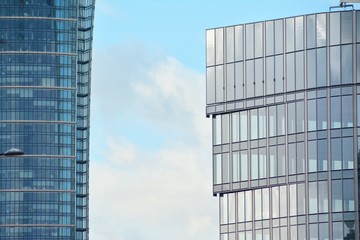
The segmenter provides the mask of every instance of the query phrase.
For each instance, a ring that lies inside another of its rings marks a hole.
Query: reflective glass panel
[[[210,66],[215,64],[215,31],[213,30],[208,30],[206,33],[206,39],[207,43],[206,45],[207,49],[206,50],[207,62],[207,66]]]
[[[309,50],[307,53],[307,88],[314,88],[316,85],[316,51],[314,48],[313,50]]]
[[[353,19],[353,13],[350,11],[346,11],[348,12],[341,12],[341,42],[342,44],[351,43],[352,41]]]
[[[341,78],[342,84],[346,84],[351,83],[353,82],[353,78],[352,76],[353,70],[352,65],[353,61],[353,57],[352,52],[353,52],[352,47],[352,45],[343,45],[345,46],[341,46]]]
[[[315,19],[315,15],[308,15],[306,19],[307,21],[307,48],[314,48],[316,45],[316,34]]]
[[[239,152],[233,152],[232,161],[232,171],[233,169],[232,177],[232,181],[235,182],[241,181],[240,180],[240,156]]]
[[[231,114],[232,118],[231,129],[232,127],[232,142],[238,142],[240,139],[240,117],[239,112],[236,112]]]
[[[321,87],[326,86],[326,69],[327,57],[326,48],[320,48],[322,49],[317,49],[317,54],[316,65],[317,75],[316,73],[317,79],[317,87]]]
[[[331,97],[331,116],[331,128],[340,128],[341,126],[341,97]]]
[[[245,24],[246,41],[245,46],[246,46],[245,50],[246,54],[246,59],[249,59],[254,58],[254,24],[247,24],[246,26]]]
[[[319,183],[318,181],[318,185],[319,205],[319,210],[318,208],[319,213],[324,213],[328,212],[328,190],[327,181],[320,181]]]
[[[317,200],[317,182],[310,182],[309,185],[309,214],[312,214],[317,213],[318,209]]]
[[[223,65],[219,65],[221,66],[216,66],[216,102],[223,102],[224,100],[224,90],[223,69]]]
[[[343,182],[343,205],[344,211],[354,211],[355,209],[355,204],[354,185],[354,180],[352,179],[344,179]]]
[[[260,59],[256,59],[255,62],[255,96],[262,96],[264,93],[264,85],[263,68],[263,60],[262,58]]]
[[[287,52],[294,51],[295,37],[294,39],[295,34],[294,27],[294,22],[295,22],[294,18],[288,18],[290,19],[286,19],[286,50]]]
[[[296,52],[295,59],[295,67],[296,79],[295,77],[296,83],[296,90],[299,90],[304,89],[304,56],[303,52]]]
[[[263,55],[263,23],[259,22],[261,23],[255,23],[255,57],[262,57]]]
[[[235,40],[235,61],[238,61],[243,60],[243,26],[241,25],[239,26],[235,26],[234,34]]]
[[[227,62],[233,62],[234,60],[234,52],[235,54],[234,45],[234,27],[227,27],[226,30],[226,56]]]
[[[340,43],[340,13],[338,12],[333,12],[335,13],[330,13],[330,45],[335,45]]]
[[[317,14],[316,19],[316,29],[317,35],[316,33],[317,39],[317,47],[321,47],[326,45],[326,14]]]
[[[295,36],[296,50],[302,50],[304,47],[304,20],[303,16],[300,16],[295,18]]]
[[[274,94],[275,88],[275,80],[274,82],[275,76],[275,70],[274,57],[267,57],[266,60],[266,93],[269,94]]]
[[[207,96],[207,104],[215,103],[215,67],[210,67],[208,68],[207,69],[207,75],[206,80],[207,78],[207,86],[206,84],[207,90],[206,92]]]
[[[265,42],[266,46],[266,56],[273,55],[274,53],[274,23],[273,21],[270,21],[266,22],[266,38]]]
[[[277,151],[278,157],[278,176],[282,176],[285,175],[285,168],[286,170],[285,165],[286,167],[285,162],[285,156],[286,158],[285,149],[285,145],[278,145],[278,153]]]
[[[258,172],[259,174],[259,167],[258,150],[256,149],[252,149],[251,152],[251,179],[258,179],[259,177]]]
[[[243,62],[239,62],[241,63],[235,63],[235,99],[243,99],[244,97],[244,77]]]
[[[295,89],[295,54],[293,53],[291,53],[286,55],[286,81],[287,91],[294,91]]]
[[[327,102],[326,104],[327,99],[325,98],[320,98],[318,99],[317,100],[317,128],[318,130],[327,129]]]
[[[316,141],[308,141],[308,171],[311,172],[316,172],[317,170],[317,146]]]
[[[327,143],[326,139],[320,139],[322,140],[317,140],[317,144],[318,156],[317,155],[318,163],[318,171],[327,171],[328,167],[328,155],[327,151],[328,147],[327,148]]]
[[[341,143],[341,139],[339,138],[334,138],[332,139],[331,140],[331,154],[332,170],[339,170],[342,168],[341,149],[342,144]]]
[[[283,65],[283,55],[277,55],[279,56],[275,56],[275,93],[282,93],[283,91],[284,80]]]
[[[247,98],[249,98],[254,97],[255,89],[254,69],[254,60],[249,60],[251,61],[246,61],[246,77],[245,82]]]
[[[281,19],[279,20],[275,20],[275,54],[278,54],[283,53],[283,43],[284,39],[283,28],[283,20]]]
[[[227,66],[226,83],[226,100],[229,101],[233,101],[235,96],[235,90],[234,88],[235,84],[234,80],[235,82],[234,68],[234,64],[228,64]]]
[[[342,203],[343,205],[342,197],[343,193],[342,195],[343,190],[342,185],[342,181],[340,180],[332,180],[332,211],[335,212],[339,212],[343,211],[343,210]]]
[[[240,179],[241,181],[245,181],[248,180],[248,155],[246,150],[242,151],[240,153],[241,160],[240,158],[241,164],[240,168],[241,172]]]
[[[316,99],[312,99],[307,101],[307,108],[308,114],[307,112],[308,120],[308,131],[312,131],[316,130],[316,117],[317,113],[316,108]]]
[[[272,190],[272,217],[274,218],[278,218],[279,216],[279,188],[277,187],[273,187]]]
[[[223,64],[223,48],[224,50],[223,41],[223,28],[218,28],[220,29],[216,29],[216,35],[215,46],[215,50],[216,64]]]

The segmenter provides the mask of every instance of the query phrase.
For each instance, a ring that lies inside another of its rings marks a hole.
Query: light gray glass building
[[[95,0],[0,0],[0,152],[4,153],[9,149],[16,147],[23,151],[25,155],[0,155],[0,239],[13,240],[88,240],[88,175],[89,153],[89,105],[93,17]]]
[[[220,240],[303,240],[307,239],[330,240],[359,240],[359,191],[360,141],[360,11],[341,11],[306,15],[246,24],[210,29],[206,31],[207,45],[206,69],[207,73],[207,100],[206,115],[212,119],[213,141],[213,194],[219,198],[220,228]]]

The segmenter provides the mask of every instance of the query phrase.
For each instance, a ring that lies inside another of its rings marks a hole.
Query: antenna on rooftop
[[[360,3],[360,0],[340,0],[340,2],[339,6],[337,6],[329,7],[329,9],[330,11],[335,8],[344,8],[342,9],[351,8],[353,11],[354,9],[354,5],[352,4],[347,4],[350,3]]]

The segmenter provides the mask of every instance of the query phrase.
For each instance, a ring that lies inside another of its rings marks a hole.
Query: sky
[[[218,1],[210,0],[135,0],[131,1],[117,0],[96,0],[92,75],[90,177],[90,239],[95,240],[185,240],[218,240],[218,199],[212,196],[211,123],[205,114],[205,29],[277,18],[328,11],[330,6],[338,6],[338,0],[261,0],[257,1],[231,0]]]

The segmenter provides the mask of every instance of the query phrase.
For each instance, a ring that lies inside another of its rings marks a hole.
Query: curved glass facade
[[[67,1],[53,0],[1,0],[0,6],[0,152],[3,153],[12,147],[20,148],[25,154],[21,156],[0,156],[0,239],[72,240],[88,239],[88,207],[89,115],[91,58],[94,0],[71,0]]]
[[[211,116],[213,125],[213,194],[219,196],[220,205],[220,240],[258,240],[317,239],[322,240],[359,239],[359,190],[360,116],[360,11],[343,11],[313,14],[207,30],[207,115]]]

